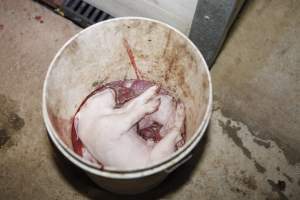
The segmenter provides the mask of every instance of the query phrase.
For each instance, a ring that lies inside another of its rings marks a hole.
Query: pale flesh
[[[158,95],[158,86],[152,86],[140,95],[129,101],[119,108],[116,108],[115,95],[114,91],[108,88],[96,94],[89,99],[75,116],[75,125],[78,136],[84,145],[94,158],[101,162],[104,166],[121,170],[128,170],[144,168],[162,161],[169,157],[176,149],[176,143],[181,140],[181,130],[184,122],[185,112],[183,103],[172,103],[168,95]],[[157,120],[163,122],[164,126],[161,130],[163,137],[158,143],[150,144],[139,135],[137,133],[137,124],[143,125],[143,119],[148,116]]]

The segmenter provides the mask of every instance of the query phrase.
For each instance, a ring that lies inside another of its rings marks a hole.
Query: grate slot
[[[102,13],[102,15],[97,19],[97,23],[98,21],[102,21],[106,19],[108,19],[106,18],[110,16],[106,13]]]
[[[82,0],[71,0],[69,1],[73,1],[70,7],[72,10],[75,10],[75,6],[76,8],[77,6],[81,1]]]
[[[88,14],[87,18],[91,18],[92,14],[95,12],[96,8],[94,7],[90,7],[92,8],[90,12]]]
[[[81,5],[82,3],[82,1],[79,1],[76,6],[75,5],[74,11],[77,11]]]
[[[100,19],[103,14],[104,13],[100,11],[98,15],[95,17],[94,21],[97,22],[98,22],[99,19],[100,21]],[[101,21],[102,21],[103,20],[101,20]]]
[[[105,20],[107,20],[113,18],[113,17],[106,13],[105,12],[106,15],[104,19]]]
[[[90,16],[91,10],[92,12],[95,8],[91,6],[88,5],[87,9],[86,10],[82,15],[84,16],[82,17],[88,18]]]
[[[89,19],[93,21],[94,23],[97,16],[98,16],[101,11],[99,10],[97,8]]]
[[[80,13],[82,15],[86,12],[89,7],[90,6],[86,3],[84,2],[83,1],[82,6]]]

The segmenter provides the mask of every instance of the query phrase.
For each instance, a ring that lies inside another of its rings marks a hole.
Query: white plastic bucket
[[[108,20],[91,26],[72,37],[58,52],[51,63],[45,79],[43,91],[43,116],[50,138],[61,153],[74,164],[84,170],[91,179],[101,187],[113,192],[127,194],[132,194],[146,191],[157,185],[165,179],[167,175],[191,157],[191,152],[201,139],[210,119],[212,104],[212,89],[211,80],[208,68],[202,55],[192,42],[185,36],[177,30],[168,25],[158,21],[139,17],[126,17]],[[187,140],[185,145],[171,156],[168,160],[153,166],[143,169],[131,171],[117,171],[109,169],[100,170],[92,164],[85,161],[73,151],[71,140],[71,119],[84,97],[94,90],[97,84],[118,80],[136,78],[124,41],[126,42],[134,55],[136,64],[146,80],[152,80],[161,83],[163,87],[168,89],[185,103],[186,109],[186,126]]]

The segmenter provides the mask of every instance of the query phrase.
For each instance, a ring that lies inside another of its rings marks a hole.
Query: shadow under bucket
[[[82,31],[69,40],[57,53],[48,70],[44,84],[43,93],[43,117],[50,137],[57,149],[71,162],[86,172],[89,177],[99,186],[116,193],[131,194],[147,191],[163,181],[167,175],[191,157],[191,152],[200,141],[208,124],[211,113],[212,103],[212,86],[208,68],[202,55],[192,42],[185,36],[175,29],[161,22],[144,18],[131,17],[113,19],[96,24]],[[186,109],[186,144],[166,160],[158,164],[143,169],[128,171],[118,171],[107,168],[101,170],[96,166],[84,160],[73,151],[71,140],[71,122],[74,114],[84,97],[93,91],[97,85],[117,80],[136,79],[136,74],[140,75],[142,79],[158,82],[175,96],[180,98],[184,102]]]

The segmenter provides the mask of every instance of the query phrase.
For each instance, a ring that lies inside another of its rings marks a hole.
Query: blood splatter
[[[39,21],[43,18],[40,16],[35,16],[35,19]]]
[[[44,19],[43,21],[42,16],[38,16],[40,15],[34,17],[35,19],[36,20],[40,22],[40,23],[44,23]]]

